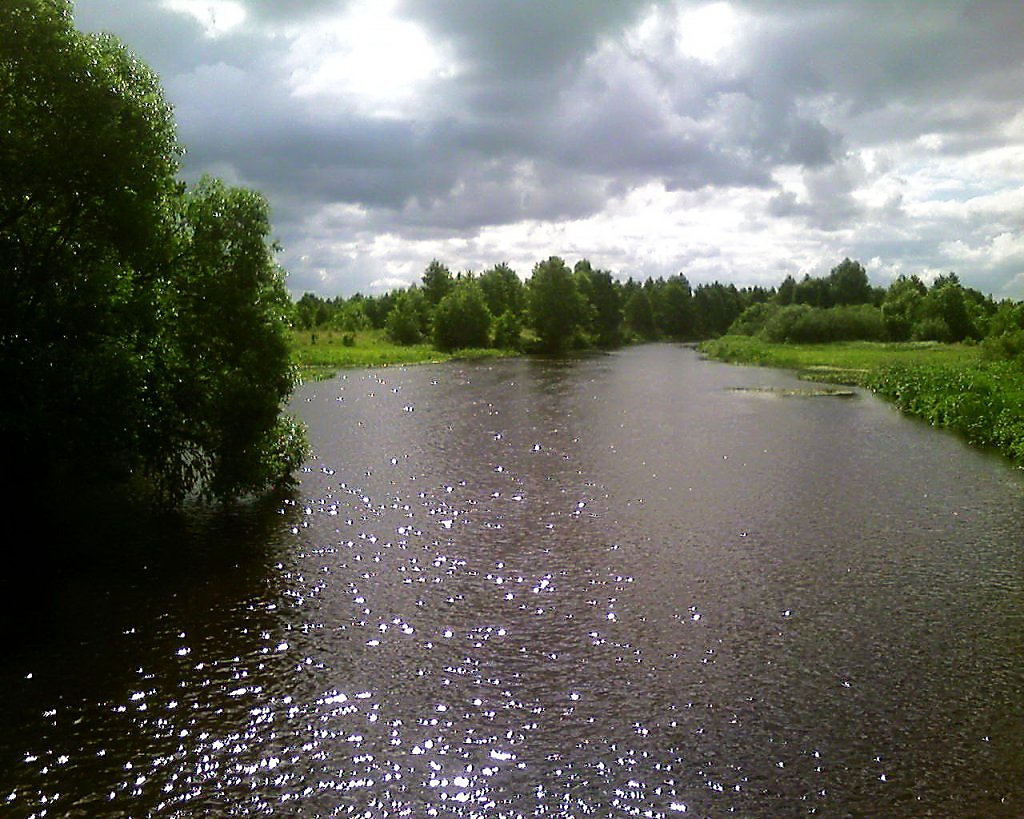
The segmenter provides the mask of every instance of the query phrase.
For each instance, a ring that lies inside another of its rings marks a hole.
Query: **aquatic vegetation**
[[[933,425],[952,429],[962,434],[973,444],[998,449],[1017,462],[1024,462],[1024,372],[1019,365],[1012,362],[989,362],[968,368],[962,368],[895,365],[883,368],[871,374],[865,381],[872,390],[892,401],[901,412],[918,417]]]
[[[700,350],[709,357],[731,362],[794,369],[810,380],[862,386],[893,402],[901,412],[963,435],[973,445],[995,448],[1019,464],[1024,462],[1024,370],[1017,360],[989,360],[978,346],[918,342],[881,344],[867,342],[809,345],[772,344],[753,337],[726,336],[703,344]]]

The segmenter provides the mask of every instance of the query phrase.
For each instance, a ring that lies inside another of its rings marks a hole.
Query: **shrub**
[[[818,308],[803,304],[794,304],[765,311],[759,310],[745,321],[751,327],[763,315],[768,315],[759,334],[765,341],[802,344],[860,340],[879,341],[887,336],[880,308],[870,305],[854,305],[829,308]],[[751,312],[752,307],[744,315]]]
[[[517,350],[521,348],[522,321],[517,314],[510,310],[506,310],[494,320],[493,331],[493,346],[499,349]]]
[[[750,306],[735,320],[728,330],[728,334],[753,336],[761,333],[767,323],[782,309],[779,304],[768,302],[760,302]]]

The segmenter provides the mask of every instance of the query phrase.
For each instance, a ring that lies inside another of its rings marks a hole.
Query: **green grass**
[[[439,351],[430,344],[398,345],[391,342],[382,330],[371,330],[348,334],[332,330],[302,331],[295,330],[292,335],[292,360],[297,366],[303,381],[328,378],[338,371],[344,369],[411,364],[434,363],[455,359],[495,358],[510,355],[508,351],[489,349],[465,349],[448,353]],[[354,343],[345,345],[345,336],[351,336]]]
[[[757,338],[745,336],[725,336],[700,344],[700,350],[710,357],[724,361],[797,370],[802,377],[826,382],[865,385],[869,375],[883,368],[894,366],[935,366],[959,368],[977,366],[980,361],[980,349],[976,346],[955,345],[932,342],[883,343],[873,342],[849,342],[801,345],[765,342]]]
[[[1024,367],[1017,361],[982,361],[980,347],[931,343],[909,343],[891,344],[860,342],[813,345],[774,344],[743,336],[727,336],[702,344],[700,348],[707,356],[725,361],[793,369],[806,379],[863,386],[891,401],[901,412],[963,435],[971,444],[998,450],[1018,464],[1024,464]]]

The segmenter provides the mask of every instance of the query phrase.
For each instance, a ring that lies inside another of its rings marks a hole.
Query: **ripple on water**
[[[1018,556],[1005,545],[1024,541],[1019,494],[1007,499],[1006,471],[940,437],[860,402],[745,402],[725,392],[744,372],[699,362],[688,350],[647,347],[573,364],[522,361],[353,373],[309,387],[299,398],[319,453],[302,474],[298,494],[275,510],[251,555],[140,579],[96,596],[90,622],[3,681],[20,714],[4,718],[5,808],[17,815],[162,815],[294,813],[345,816],[621,816],[845,814],[955,815],[968,804],[994,815],[1024,810],[1019,743],[1023,730]]]

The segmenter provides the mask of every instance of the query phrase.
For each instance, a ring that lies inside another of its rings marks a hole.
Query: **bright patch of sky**
[[[228,33],[246,20],[247,14],[245,7],[234,0],[163,0],[163,6],[172,11],[182,13],[195,19],[202,27],[205,34],[209,37],[217,37]]]
[[[350,103],[359,112],[372,116],[400,116],[415,109],[429,89],[430,82],[450,77],[453,69],[442,49],[430,38],[421,26],[397,16],[393,0],[364,0],[348,6],[343,13],[320,20],[315,26],[303,25],[292,27],[288,33],[290,44],[286,64],[293,93],[321,105]]]
[[[735,44],[742,27],[741,18],[732,6],[724,2],[719,2],[680,11],[676,27],[676,44],[680,51],[686,55],[708,63],[720,63]]]

